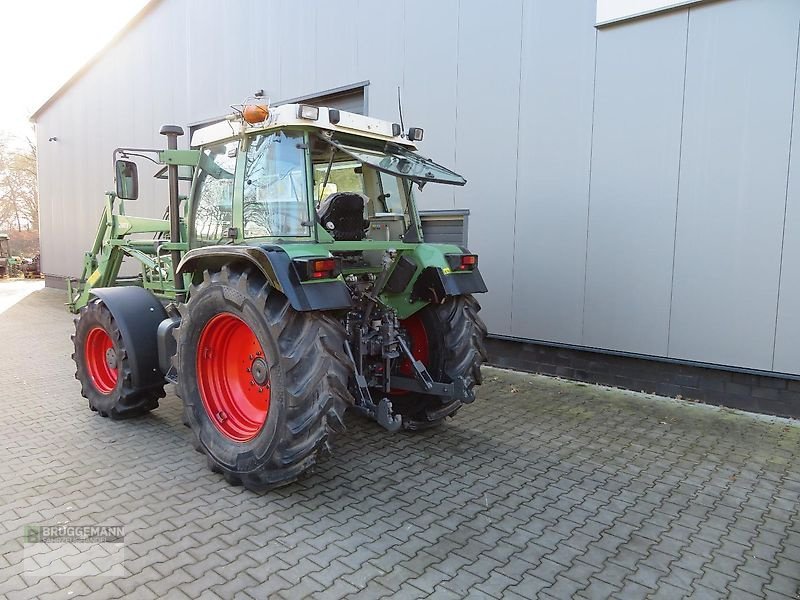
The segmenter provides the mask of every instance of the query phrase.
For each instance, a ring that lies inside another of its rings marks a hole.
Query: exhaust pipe
[[[169,198],[170,233],[171,242],[176,243],[181,241],[179,205],[178,165],[171,164],[167,166],[168,174]],[[176,272],[181,258],[180,250],[171,250],[171,256],[172,260],[174,285],[176,293],[176,301],[185,302],[185,295],[182,277]],[[184,135],[183,129],[176,125],[163,125],[160,130],[160,134],[167,136],[167,148],[172,151],[177,149],[178,137]]]

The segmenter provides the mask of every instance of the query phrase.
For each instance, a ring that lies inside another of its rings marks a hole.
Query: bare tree
[[[36,146],[31,140],[25,140],[25,144],[21,147],[17,147],[7,140],[0,140],[0,229],[9,229],[18,231],[31,230],[36,231],[39,227],[39,201],[36,172],[37,166]]]

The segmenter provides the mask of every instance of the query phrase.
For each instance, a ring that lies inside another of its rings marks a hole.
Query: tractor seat
[[[325,198],[317,210],[318,220],[336,241],[359,241],[364,239],[369,222],[364,219],[364,209],[368,201],[367,197],[362,194],[353,192],[336,192]]]

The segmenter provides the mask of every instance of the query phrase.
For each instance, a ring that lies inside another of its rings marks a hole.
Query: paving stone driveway
[[[800,427],[794,424],[628,393],[489,369],[477,401],[437,433],[387,435],[374,424],[353,416],[348,419],[349,432],[335,441],[335,454],[315,475],[298,484],[261,496],[228,486],[191,447],[188,431],[181,425],[178,399],[170,394],[150,417],[115,423],[90,413],[71,374],[70,316],[63,311],[61,294],[47,290],[35,293],[0,316],[0,438],[4,449],[0,468],[0,598],[229,598],[235,596],[259,598],[460,598],[606,598],[754,597],[797,598],[800,579]],[[121,523],[125,528],[125,574],[74,578],[68,573],[85,566],[88,554],[69,544],[26,560],[23,525],[67,523],[80,525]]]

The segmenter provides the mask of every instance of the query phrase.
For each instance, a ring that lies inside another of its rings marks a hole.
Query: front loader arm
[[[90,250],[84,254],[83,266],[81,275],[75,283],[75,288],[71,279],[67,278],[68,307],[71,312],[75,313],[88,303],[92,287],[106,287],[113,274],[109,271],[114,270],[113,276],[115,280],[122,260],[115,255],[120,254],[119,250],[106,246],[105,242],[111,237],[114,230],[114,214],[115,194],[107,192],[104,210],[100,220],[93,244]],[[108,268],[117,262],[116,270]]]
[[[93,289],[131,283],[140,284],[158,296],[171,299],[175,297],[175,284],[172,267],[182,253],[189,249],[185,240],[185,221],[178,216],[178,232],[172,233],[169,218],[157,219],[126,216],[124,201],[113,192],[107,192],[105,206],[91,250],[85,254],[81,276],[75,281],[67,278],[68,301],[67,306],[71,312],[77,312],[90,301]],[[202,155],[199,150],[180,150],[173,148],[162,150],[119,148],[114,153],[129,151],[138,156],[155,153],[158,157],[157,163],[166,165],[170,168],[180,166],[197,167]],[[118,282],[119,270],[126,255],[141,263],[141,280]],[[131,234],[160,234],[152,240],[130,239]],[[175,214],[179,213],[178,206],[181,199],[175,185]],[[171,198],[170,207],[174,204]]]
[[[107,193],[105,206],[91,250],[84,255],[82,274],[74,284],[72,280],[67,279],[68,299],[68,307],[71,312],[77,312],[89,302],[93,289],[103,287],[115,286],[124,257],[128,255],[140,262],[144,272],[151,271],[161,272],[161,263],[169,258],[156,255],[155,259],[140,250],[136,249],[130,241],[125,239],[127,235],[134,233],[169,233],[169,221],[126,216],[123,201],[117,199],[114,193]]]

